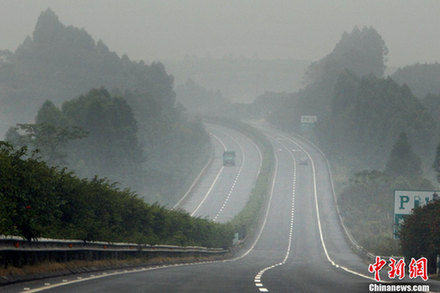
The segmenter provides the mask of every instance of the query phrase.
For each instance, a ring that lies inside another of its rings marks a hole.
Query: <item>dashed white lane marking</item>
[[[293,152],[288,149],[286,145],[284,145],[281,141],[277,141],[283,148],[287,150],[293,161],[292,192],[291,199],[290,222],[289,233],[288,244],[285,256],[282,262],[275,264],[265,268],[258,272],[254,279],[255,285],[257,287],[262,287],[263,283],[261,282],[261,278],[265,272],[274,268],[278,266],[281,266],[285,264],[290,254],[292,243],[293,234],[294,216],[295,209],[294,208],[295,197],[296,183],[296,160],[293,154]],[[269,292],[267,288],[259,288],[260,292]]]
[[[217,213],[213,219],[215,222],[223,211],[231,196],[242,171],[243,167],[245,163],[245,153],[242,146],[236,139],[229,135],[228,136],[237,143],[240,149],[240,151],[242,155],[242,161],[238,172],[230,189],[227,196],[224,201],[220,209]]]

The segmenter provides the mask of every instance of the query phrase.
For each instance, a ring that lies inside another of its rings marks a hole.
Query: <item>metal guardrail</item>
[[[125,261],[136,258],[140,258],[145,262],[141,265],[153,265],[157,262],[161,264],[168,262],[173,263],[170,259],[174,257],[176,263],[181,262],[178,258],[183,257],[182,262],[188,262],[188,259],[192,259],[225,257],[230,251],[220,248],[211,248],[195,246],[156,245],[129,243],[89,242],[78,240],[38,238],[32,241],[28,241],[22,237],[12,236],[4,236],[0,235],[0,265],[7,269],[9,266],[21,268],[26,265],[42,264],[47,263],[67,263],[66,267],[59,271],[49,271],[26,275],[0,275],[0,286],[18,282],[36,280],[68,274],[82,273],[86,271],[92,272],[102,270],[134,266],[127,263],[113,264],[108,264],[89,267],[87,266],[81,267],[70,266],[69,262],[80,261],[119,260]],[[150,259],[152,262],[148,263]]]
[[[0,236],[0,252],[15,251],[39,252],[48,251],[86,251],[131,252],[137,252],[141,251],[148,252],[198,253],[209,254],[223,254],[229,251],[221,248],[211,248],[196,246],[155,245],[128,243],[117,243],[93,241],[71,240],[59,239],[39,238],[29,241],[21,237],[13,236]]]

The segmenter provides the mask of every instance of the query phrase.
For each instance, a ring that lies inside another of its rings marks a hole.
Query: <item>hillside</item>
[[[91,89],[104,87],[111,93],[125,99],[133,111],[137,126],[137,136],[146,158],[143,168],[150,174],[148,185],[144,187],[153,201],[169,198],[175,196],[178,189],[185,185],[195,164],[204,158],[204,150],[208,142],[208,136],[200,122],[190,121],[176,104],[173,86],[173,77],[169,75],[162,64],[157,62],[147,65],[142,62],[133,62],[125,55],[120,57],[109,49],[102,41],[95,41],[85,30],[62,24],[54,12],[48,9],[39,16],[32,36],[26,38],[15,52],[0,51],[0,133],[4,134],[8,128],[18,123],[31,123],[43,103],[48,100],[58,106],[67,101],[85,94]]]
[[[300,115],[317,115],[319,120],[324,120],[329,116],[332,96],[334,86],[340,74],[347,70],[349,70],[360,76],[372,74],[378,77],[382,77],[385,69],[385,56],[389,52],[382,38],[374,28],[368,27],[361,29],[356,27],[349,33],[344,33],[341,38],[330,53],[317,61],[313,62],[306,71],[304,79],[306,85],[296,93],[293,99],[287,100],[284,104],[278,111],[274,111],[269,118],[273,124],[288,130],[297,129],[300,125]]]
[[[428,94],[440,94],[440,86],[439,82],[440,78],[440,64],[436,63],[431,64],[416,64],[403,67],[396,70],[391,76],[394,80],[400,84],[405,84],[411,89],[415,96],[420,99],[424,99]]]

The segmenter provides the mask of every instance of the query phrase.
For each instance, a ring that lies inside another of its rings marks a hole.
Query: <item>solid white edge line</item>
[[[224,169],[224,166],[222,166],[219,170],[215,178],[215,179],[211,185],[209,189],[202,200],[196,208],[190,215],[192,216],[196,215],[195,214],[200,208],[206,200],[217,182],[221,174]]]
[[[213,156],[213,154],[210,154],[210,157],[207,162],[198,175],[194,180],[190,186],[187,191],[177,203],[173,206],[172,210],[175,210],[186,198],[191,192],[196,184],[197,184],[206,170],[212,162],[212,160],[211,156]]]
[[[202,200],[196,208],[190,215],[192,216],[196,215],[195,214],[200,208],[206,200],[214,187],[222,172],[224,168],[224,166],[222,166],[219,170],[213,182]],[[211,133],[210,133],[212,136],[222,144],[224,150],[226,150],[226,147],[222,140],[215,135]]]

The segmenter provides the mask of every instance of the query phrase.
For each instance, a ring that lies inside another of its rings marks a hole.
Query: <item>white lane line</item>
[[[173,265],[151,267],[147,268],[141,268],[136,270],[126,271],[116,271],[107,273],[107,272],[100,275],[96,275],[92,277],[79,277],[70,281],[64,280],[62,282],[38,288],[33,289],[27,288],[23,288],[22,292],[31,293],[39,292],[44,291],[55,288],[72,284],[98,279],[114,276],[134,273],[164,269],[176,266],[177,265],[171,264]],[[203,264],[200,262],[190,263],[193,264]],[[182,266],[186,264],[179,264],[178,266]]]
[[[219,170],[215,178],[215,179],[207,192],[202,200],[196,208],[191,214],[191,216],[194,216],[195,214],[200,208],[206,200],[217,182],[221,174],[224,169],[224,166],[222,166]]]
[[[242,155],[242,161],[238,172],[234,180],[233,184],[230,189],[227,196],[224,201],[220,209],[217,213],[215,217],[213,219],[215,222],[223,211],[231,196],[242,171],[243,167],[245,163],[245,159],[246,159],[245,153],[241,144],[234,138],[230,135],[225,133],[224,134],[228,136],[236,143],[237,143],[240,149],[240,151]]]
[[[321,244],[327,259],[331,264],[337,268],[340,268],[349,273],[365,278],[369,280],[375,280],[373,277],[362,274],[348,268],[344,266],[336,264],[331,258],[328,253],[324,240],[321,224],[318,199],[317,184],[315,165],[315,163],[311,156],[309,152],[306,151],[303,147],[288,136],[280,135],[287,139],[297,146],[306,154],[308,158],[311,162],[313,178],[315,204],[315,206],[317,217],[318,224],[318,228],[320,236]]]
[[[222,166],[219,170],[213,182],[202,200],[196,208],[191,214],[191,216],[194,216],[196,212],[197,212],[206,200],[213,189],[219,178],[221,174],[224,169],[224,166]],[[226,150],[226,146],[222,141],[222,140],[215,135],[213,134],[211,134],[213,137],[221,143],[224,150]]]
[[[258,272],[254,279],[260,280],[266,271],[270,270],[276,267],[284,265],[286,263],[291,251],[292,242],[293,236],[294,214],[295,211],[294,206],[295,199],[297,167],[296,160],[292,151],[290,151],[288,147],[279,140],[278,142],[283,148],[287,150],[293,162],[292,189],[291,199],[290,222],[288,242],[286,253],[284,258],[281,263],[274,264],[263,269]],[[262,287],[262,281],[256,282],[255,280],[256,284],[254,285],[261,284]],[[264,288],[259,288],[262,289],[268,289]],[[264,292],[269,292],[267,291],[261,291]]]
[[[202,176],[205,172],[212,162],[212,157],[210,157],[207,162],[198,175],[194,180],[190,186],[187,191],[177,203],[173,206],[172,210],[175,210],[185,199],[191,192],[196,184],[199,182]],[[213,156],[213,154],[210,155]]]

